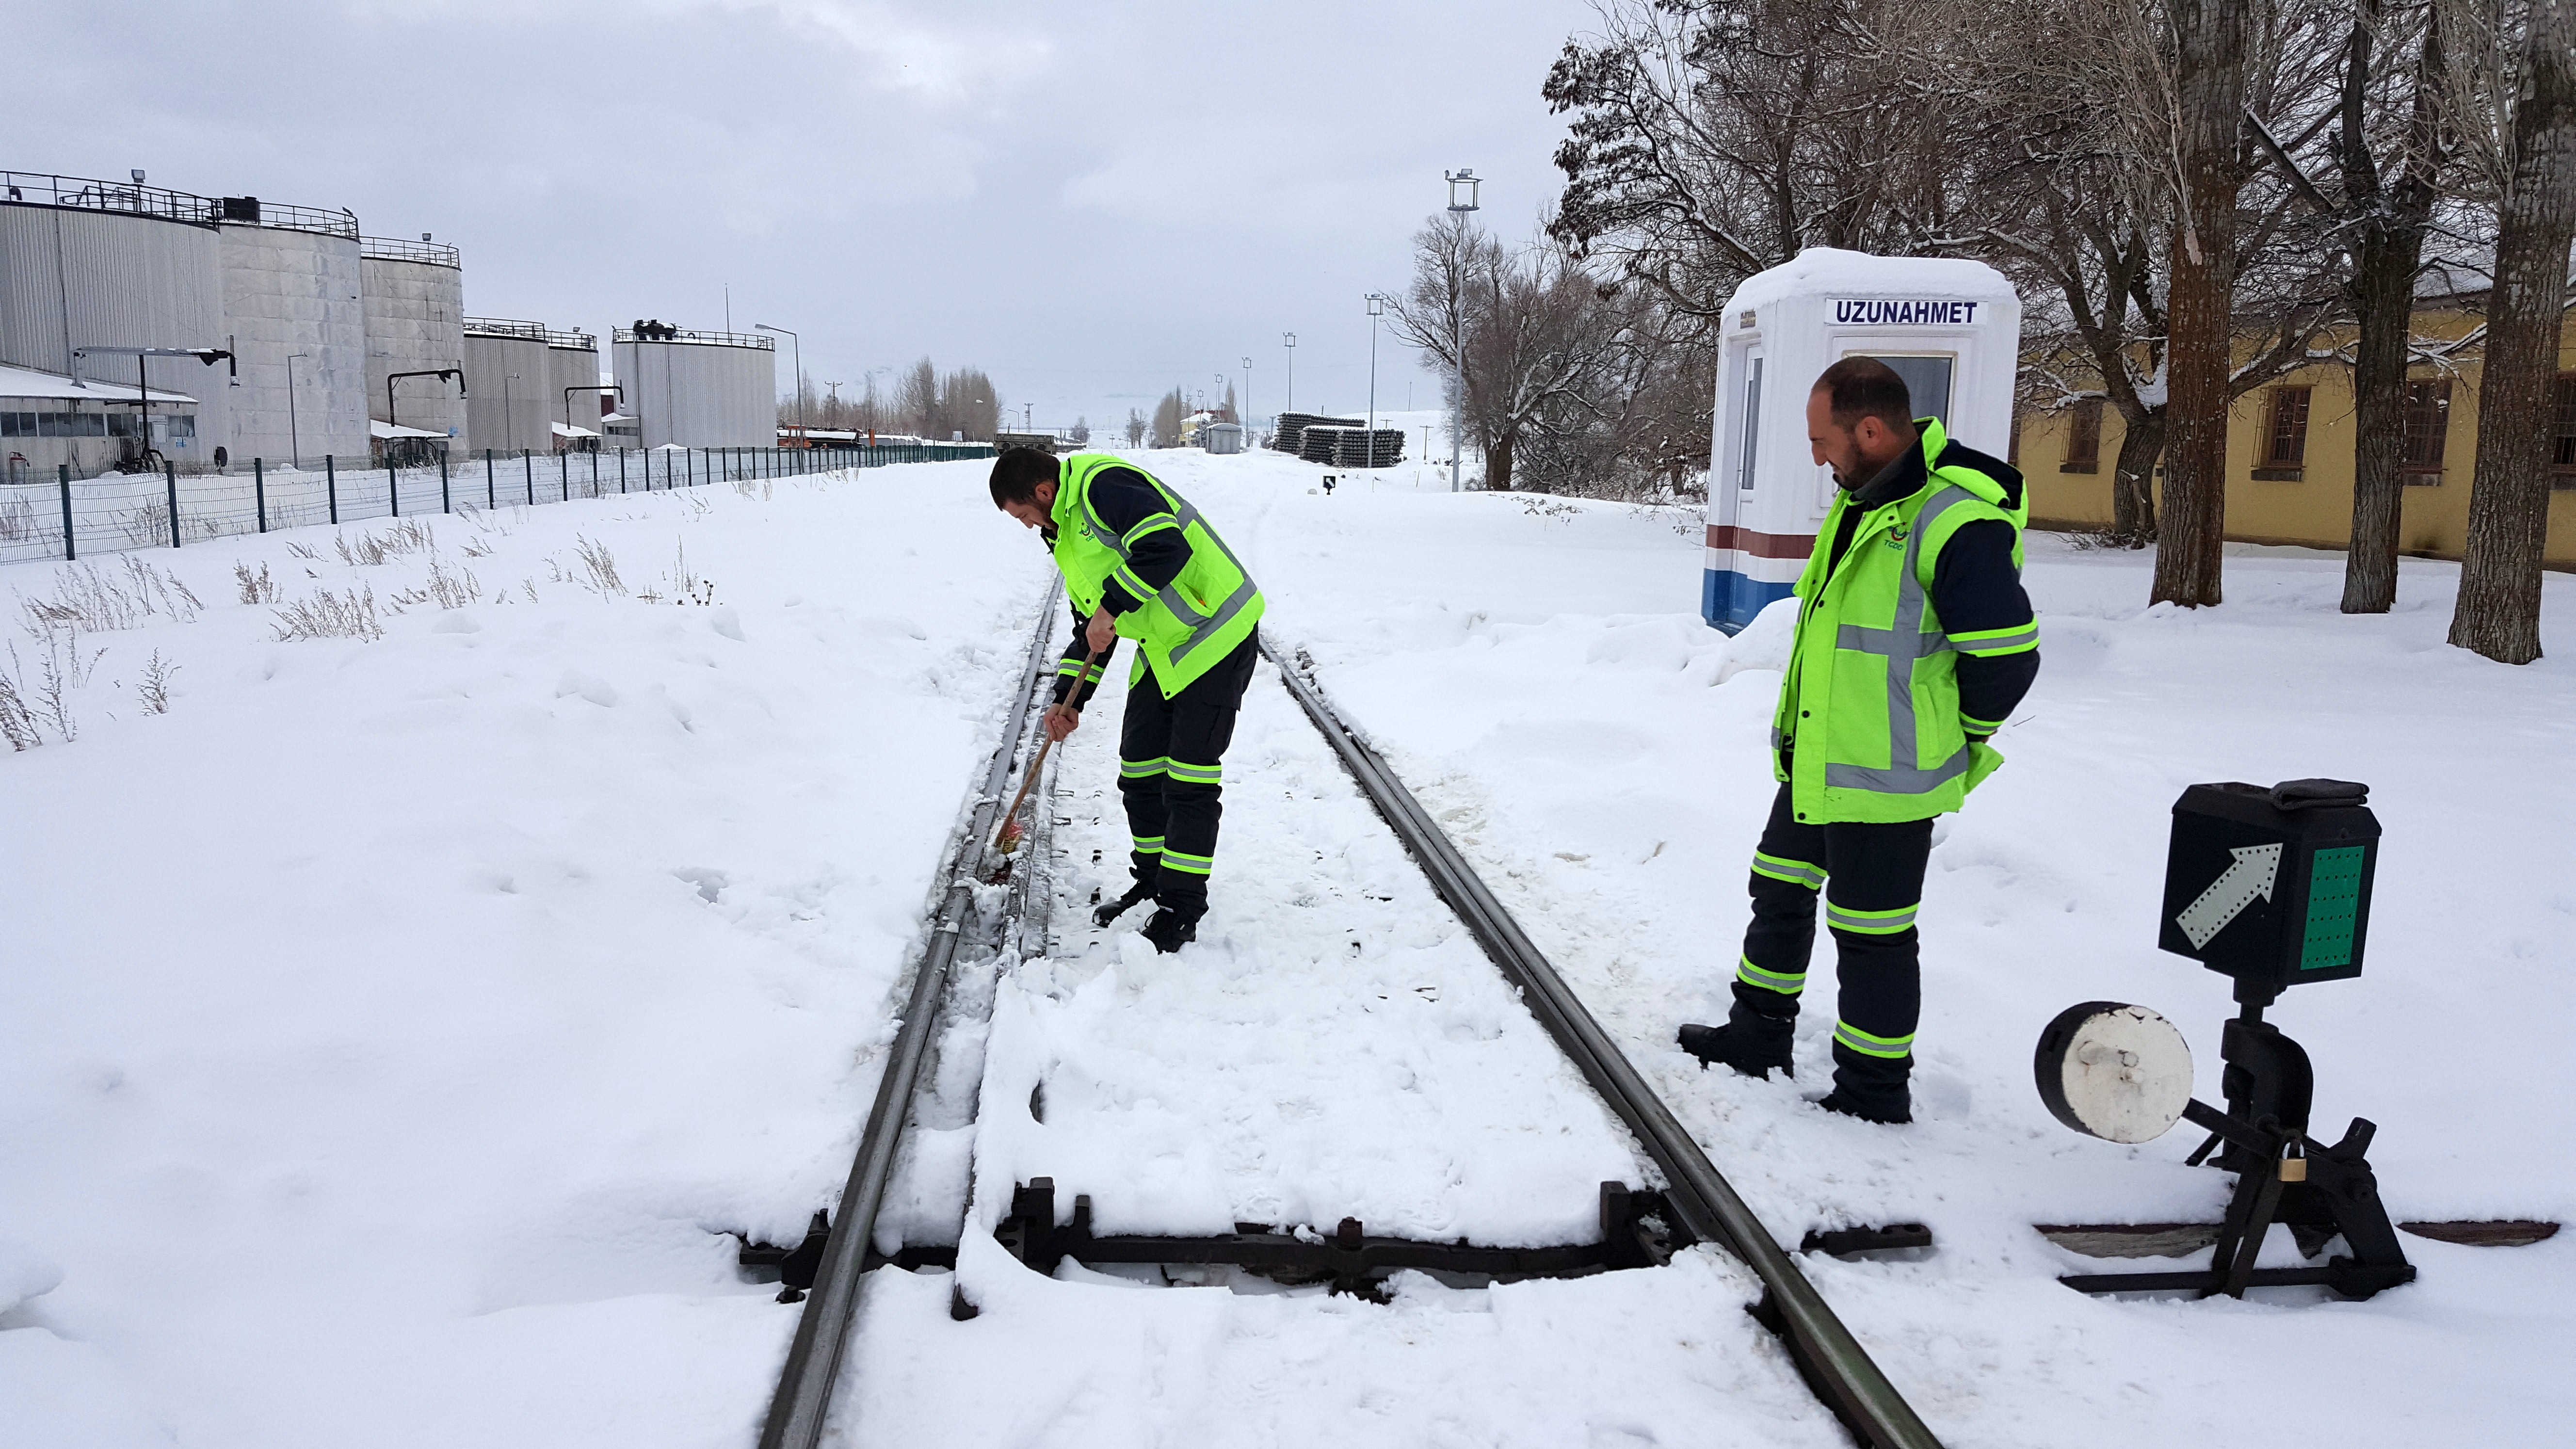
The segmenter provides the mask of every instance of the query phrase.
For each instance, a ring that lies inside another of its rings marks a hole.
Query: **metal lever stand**
[[[2227,1024],[2222,1041],[2227,1112],[2192,1099],[2183,1116],[2212,1134],[2187,1161],[2196,1167],[2222,1146],[2216,1164],[2239,1178],[2208,1269],[2180,1272],[2073,1275],[2059,1281],[2084,1293],[2196,1291],[2200,1295],[2241,1297],[2249,1287],[2317,1285],[2356,1300],[2413,1280],[2417,1270],[2407,1262],[2365,1156],[2377,1129],[2368,1119],[2354,1118],[2341,1141],[2329,1146],[2306,1135],[2314,1077],[2305,1050],[2261,1017],[2269,998],[2244,1001],[2240,1016]],[[2269,1229],[2275,1222],[2289,1227],[2304,1257],[2313,1258],[2339,1233],[2352,1251],[2314,1267],[2261,1269],[2254,1266]]]

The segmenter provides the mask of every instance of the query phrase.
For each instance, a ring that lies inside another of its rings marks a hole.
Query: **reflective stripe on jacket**
[[[1802,602],[1791,662],[1784,678],[1772,736],[1776,777],[1790,783],[1796,818],[1806,822],[1911,821],[1959,809],[1968,790],[2001,762],[2000,754],[1965,737],[1954,670],[1957,654],[1999,655],[2037,648],[2037,624],[1960,636],[1943,632],[1930,590],[1942,547],[1959,527],[1978,520],[2000,519],[2014,528],[2012,563],[2018,569],[2028,503],[1952,449],[1937,419],[1917,420],[1928,479],[1920,489],[1861,516],[1839,564],[1831,553],[1848,511],[1862,507],[1848,490],[1839,493],[1794,592]]]
[[[1110,579],[1143,606],[1116,616],[1116,633],[1139,644],[1139,670],[1149,665],[1162,695],[1170,698],[1205,673],[1250,635],[1266,607],[1261,592],[1201,514],[1159,480],[1115,455],[1077,452],[1063,459],[1051,515],[1056,532],[1053,554],[1075,606],[1086,616],[1098,610]],[[1098,472],[1113,467],[1134,471],[1153,487],[1165,506],[1120,534],[1104,524],[1089,498],[1089,483]],[[1164,529],[1179,529],[1190,548],[1190,561],[1172,582],[1157,591],[1127,567],[1136,542]]]

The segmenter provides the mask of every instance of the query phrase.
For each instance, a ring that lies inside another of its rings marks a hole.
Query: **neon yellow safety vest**
[[[1162,694],[1168,699],[1199,678],[1251,635],[1266,606],[1260,590],[1199,512],[1160,481],[1120,457],[1098,453],[1075,453],[1063,459],[1051,515],[1056,532],[1053,554],[1074,604],[1085,617],[1100,609],[1107,581],[1114,578],[1128,595],[1144,601],[1143,607],[1115,617],[1117,635],[1138,642],[1138,673],[1149,665]],[[1134,470],[1160,494],[1164,507],[1120,535],[1109,529],[1091,505],[1088,485],[1099,472],[1116,466]],[[1160,591],[1150,588],[1127,567],[1134,544],[1157,531],[1178,528],[1190,547],[1190,561],[1172,582]]]
[[[1937,419],[1917,420],[1928,477],[1923,487],[1858,519],[1841,563],[1827,576],[1833,542],[1855,502],[1851,491],[1840,491],[1793,593],[1802,601],[1791,662],[1784,677],[1773,733],[1775,777],[1791,784],[1793,811],[1802,822],[1896,822],[1922,819],[1961,808],[1967,792],[2000,765],[2002,756],[1984,744],[1970,745],[1961,722],[1955,673],[1956,654],[2000,655],[2037,647],[2036,624],[1955,636],[1944,632],[1929,593],[1941,549],[1958,528],[1973,521],[2002,520],[2014,526],[2014,566],[2022,564],[2020,533],[2028,514],[2026,494],[2008,506],[2005,487],[1959,459],[1939,465],[1949,441]]]

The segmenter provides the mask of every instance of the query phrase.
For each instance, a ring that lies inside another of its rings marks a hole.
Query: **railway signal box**
[[[2355,977],[2361,970],[2380,827],[2366,803],[2368,787],[2351,782],[2308,778],[2267,788],[2238,782],[2190,785],[2174,807],[2159,946],[2236,979],[2238,1001],[2261,1005],[2291,985]]]

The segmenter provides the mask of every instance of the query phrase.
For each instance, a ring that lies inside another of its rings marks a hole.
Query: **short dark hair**
[[[1876,357],[1848,356],[1826,368],[1810,391],[1827,395],[1831,418],[1836,426],[1849,431],[1864,417],[1874,417],[1899,434],[1911,431],[1910,392],[1900,374]]]
[[[997,509],[1013,503],[1035,503],[1035,487],[1041,482],[1056,482],[1059,477],[1059,462],[1051,452],[1023,446],[1016,446],[1004,450],[999,454],[990,475],[990,490]]]

